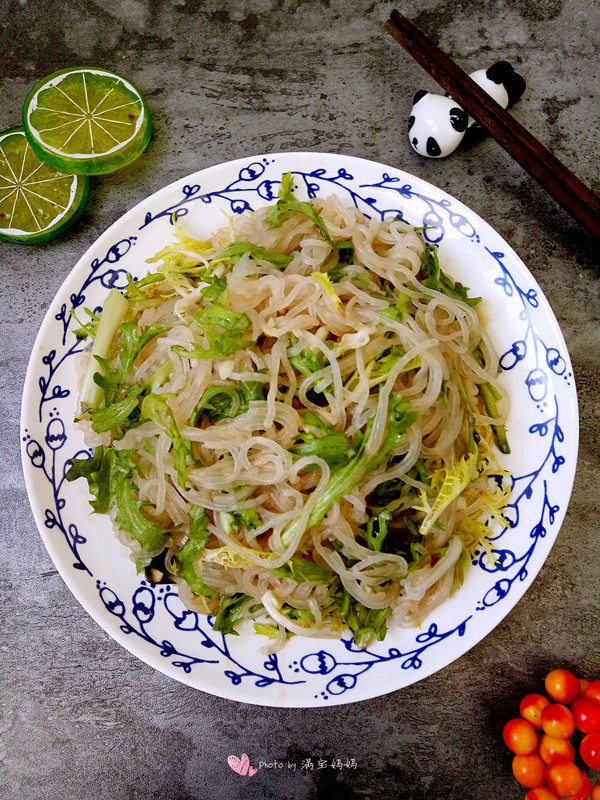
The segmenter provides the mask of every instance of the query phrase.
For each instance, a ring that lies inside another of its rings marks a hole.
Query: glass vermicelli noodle
[[[148,581],[174,583],[187,608],[210,616],[216,631],[235,634],[238,623],[249,618],[269,653],[280,649],[290,635],[337,639],[349,630],[358,648],[383,639],[389,626],[414,627],[459,588],[476,550],[493,560],[490,537],[506,524],[501,514],[509,495],[494,453],[509,451],[504,428],[508,406],[498,381],[498,358],[477,314],[477,300],[441,270],[436,248],[425,241],[421,231],[398,219],[373,220],[335,196],[304,202],[295,199],[290,175],[284,176],[277,205],[238,215],[207,241],[193,240],[175,221],[173,241],[152,259],[148,276],[131,282],[123,294],[112,289],[101,314],[78,332],[94,339],[82,356],[79,422],[94,456],[73,461],[68,478],[87,477],[95,511],[110,514],[117,534]]]

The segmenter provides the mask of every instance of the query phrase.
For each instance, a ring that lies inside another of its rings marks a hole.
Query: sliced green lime
[[[29,243],[42,242],[53,238],[75,222],[82,212],[88,198],[89,180],[86,176],[67,174],[41,161],[30,147],[23,128],[16,127],[0,133],[0,237],[8,240]]]
[[[149,109],[144,98],[132,83],[115,74],[99,68],[83,67],[57,71],[38,82],[28,94],[23,109],[23,125],[30,144],[41,159],[62,170],[76,174],[106,174],[129,164],[141,154],[150,140],[152,129]]]

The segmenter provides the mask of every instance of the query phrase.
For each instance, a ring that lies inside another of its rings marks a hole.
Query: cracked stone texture
[[[115,174],[92,179],[90,201],[82,218],[65,238],[35,248],[0,242],[1,353],[0,396],[2,420],[0,622],[0,796],[6,800],[29,798],[193,799],[402,798],[409,800],[518,800],[526,793],[511,776],[510,756],[501,743],[502,724],[516,713],[521,695],[540,688],[546,671],[560,664],[588,678],[600,677],[598,610],[600,421],[598,247],[495,143],[485,136],[443,161],[425,160],[411,150],[404,132],[413,94],[420,88],[438,91],[433,81],[381,28],[393,6],[377,0],[60,0],[6,0],[0,18],[0,130],[19,123],[21,104],[32,83],[55,69],[87,63],[121,72],[136,82],[150,102],[156,132],[140,160]],[[532,587],[498,627],[476,647],[442,671],[402,691],[359,704],[313,710],[262,709],[215,698],[175,682],[134,658],[105,634],[74,600],[45,552],[29,507],[18,454],[20,397],[29,355],[45,310],[71,267],[97,236],[130,207],[164,185],[198,169],[249,154],[304,149],[357,155],[401,167],[449,191],[491,223],[526,262],[551,303],[570,351],[579,393],[581,425],[580,452],[572,500],[557,541]],[[599,191],[599,4],[588,0],[406,0],[400,7],[468,72],[506,58],[527,78],[528,89],[513,114],[595,191]],[[298,771],[262,769],[251,778],[242,778],[227,767],[226,756],[246,752],[256,761],[297,762]],[[358,769],[299,771],[301,760],[355,757]]]

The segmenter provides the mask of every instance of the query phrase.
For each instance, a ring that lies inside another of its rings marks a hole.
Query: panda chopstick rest
[[[450,154],[459,146],[468,128],[478,126],[462,107],[447,95],[439,95],[420,90],[414,96],[408,127],[408,134],[411,145],[418,154],[428,157],[441,158]],[[499,61],[486,70],[478,70],[468,76],[504,108],[518,100],[522,95],[526,86],[525,81],[507,61]]]

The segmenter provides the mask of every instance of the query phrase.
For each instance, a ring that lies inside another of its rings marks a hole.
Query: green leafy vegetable
[[[159,306],[165,299],[160,296],[152,297],[141,291],[143,287],[164,281],[165,276],[161,273],[149,273],[144,277],[138,280],[134,280],[131,275],[127,272],[127,285],[124,291],[125,297],[132,302],[135,303],[136,309],[140,310],[144,308]]]
[[[245,313],[235,312],[218,303],[214,303],[206,308],[192,315],[192,320],[204,331],[209,343],[209,348],[205,349],[197,345],[190,351],[179,345],[172,346],[172,350],[188,358],[214,358],[228,356],[241,349],[245,349],[254,345],[254,341],[242,341],[242,338],[252,325],[250,318]]]
[[[355,256],[355,248],[349,241],[346,246],[339,248],[338,259],[338,267],[351,265],[353,263]],[[333,278],[330,279],[333,281]]]
[[[100,319],[100,317],[92,311],[85,307],[83,309],[90,319],[87,323],[82,323],[76,315],[74,308],[70,308],[70,314],[80,326],[78,329],[73,330],[73,332],[77,338],[85,340],[88,337],[92,339],[96,336],[97,331]]]
[[[322,369],[321,365],[316,354],[311,349],[307,347],[298,354],[293,356],[288,355],[288,358],[293,367],[305,376],[309,376]],[[296,346],[300,340],[293,333],[290,337],[290,349]]]
[[[121,338],[119,348],[119,363],[115,370],[110,373],[108,377],[114,382],[117,391],[122,385],[130,371],[137,357],[141,351],[152,339],[166,331],[166,328],[160,328],[154,323],[138,332],[138,323],[135,321],[127,323],[123,323],[121,327]]]
[[[205,413],[211,421],[215,421],[227,418],[233,418],[247,412],[251,401],[264,399],[264,384],[259,381],[250,380],[239,386],[213,386],[206,390],[199,403],[195,406],[190,419],[190,424],[195,425],[200,416]]]
[[[279,267],[285,267],[293,260],[293,256],[289,255],[285,255],[273,252],[249,242],[241,242],[237,241],[229,245],[214,257],[213,262],[228,259],[234,264],[239,260],[242,255],[247,254],[254,259],[259,259],[267,261]]]
[[[248,531],[252,530],[263,524],[260,516],[254,507],[233,512],[220,512],[219,517],[222,526],[228,536],[234,528],[244,527]]]
[[[367,547],[372,550],[380,552],[388,532],[388,525],[392,518],[391,511],[385,510],[370,518],[367,525],[367,533],[366,537]]]
[[[420,492],[422,506],[421,510],[425,512],[425,516],[420,525],[420,532],[423,536],[429,533],[443,511],[452,503],[477,475],[477,453],[471,453],[467,459],[462,458],[451,467],[438,469],[433,473],[431,482],[432,492],[435,496],[433,504],[430,504],[427,492]]]
[[[144,386],[132,386],[123,388],[124,395],[121,399],[112,403],[108,406],[100,406],[99,408],[90,410],[90,414],[93,430],[98,433],[110,430],[123,424],[128,420],[133,412],[139,405],[141,400],[140,396],[144,390]],[[112,387],[106,379],[100,373],[96,373],[95,380],[106,392],[110,391]]]
[[[228,634],[239,635],[235,628],[235,624],[250,616],[249,612],[254,607],[259,606],[254,599],[242,593],[229,594],[222,597],[219,609],[214,622],[213,629],[224,634]]]
[[[278,638],[278,628],[270,624],[262,623],[254,623],[253,626],[256,633],[260,635],[264,635],[273,640]]]
[[[347,436],[334,430],[331,426],[326,425],[315,413],[308,411],[303,416],[303,427],[309,426],[316,427],[321,435],[310,432],[295,435],[296,444],[289,449],[295,458],[313,454],[323,459],[331,466],[346,463],[354,454],[354,450]]]
[[[467,419],[468,453],[472,453],[479,454],[479,442],[481,437],[475,428],[475,419],[467,392],[461,377],[457,372],[455,375],[460,394],[464,402]]]
[[[352,596],[344,587],[339,602],[340,613],[345,622],[353,632],[355,645],[360,648],[365,648],[375,639],[383,641],[387,632],[387,619],[390,611],[389,607],[381,609],[368,609]]]
[[[340,281],[344,278],[346,274],[344,269],[338,266],[332,268],[327,271],[327,275],[332,283],[336,283]]]
[[[203,279],[208,285],[201,289],[201,294],[207,302],[218,302],[223,305],[227,299],[227,279],[214,275],[210,275]]]
[[[150,393],[156,392],[171,376],[173,369],[173,365],[171,361],[165,361],[146,381],[144,384],[144,388]]]
[[[378,452],[373,457],[364,452],[366,444],[369,440],[373,422],[372,417],[368,420],[364,434],[358,444],[356,436],[353,445],[357,451],[349,462],[334,469],[325,488],[320,493],[309,517],[306,527],[310,528],[320,524],[329,509],[360,482],[366,473],[387,461],[393,448],[402,441],[404,431],[420,416],[420,412],[408,412],[410,403],[402,397],[391,395],[388,401],[388,422],[386,436]],[[282,543],[286,546],[293,538],[299,527],[299,518],[295,518],[286,528],[282,535]]]
[[[124,450],[117,450],[111,447],[98,446],[90,459],[74,459],[66,474],[66,479],[71,482],[80,477],[87,479],[90,492],[95,499],[91,503],[93,510],[98,513],[108,513],[116,504],[117,512],[115,517],[116,523],[141,545],[142,552],[137,561],[138,572],[148,565],[154,555],[165,547],[169,539],[169,533],[143,515],[140,509],[142,504],[136,499],[137,489],[133,481],[133,473],[139,469],[132,459],[134,451]]]
[[[178,565],[176,574],[187,582],[194,593],[217,600],[220,594],[214,589],[206,585],[196,571],[194,563],[198,554],[208,543],[210,536],[208,529],[209,518],[202,507],[197,505],[192,505],[188,515],[190,524],[190,533],[186,542],[177,554]]]
[[[296,608],[288,604],[283,604],[280,610],[281,613],[290,620],[294,621],[298,620],[310,623],[315,623],[315,618],[309,608]]]
[[[405,484],[398,478],[394,478],[383,482],[377,485],[369,497],[369,507],[374,508],[384,508],[388,506],[393,502],[401,497]]]
[[[320,565],[308,559],[298,556],[293,556],[284,566],[270,570],[272,573],[279,577],[290,578],[294,580],[298,583],[306,582],[316,586],[321,585],[329,585],[335,580],[336,576],[329,568]]]
[[[490,417],[495,418],[499,416],[497,401],[501,399],[501,395],[490,383],[478,384],[478,388],[483,400],[487,412]],[[506,429],[504,425],[492,424],[492,429],[498,449],[505,454],[510,454],[511,450],[508,441],[506,433]],[[484,362],[483,355],[478,345],[473,351],[472,355],[479,365],[483,366]]]
[[[248,531],[252,530],[262,525],[262,520],[255,508],[250,508],[239,511],[233,512],[233,516],[236,523],[244,527]]]
[[[154,338],[164,332],[166,328],[160,328],[154,323],[139,332],[137,322],[125,322],[121,326],[121,336],[118,355],[118,363],[115,368],[111,368],[107,359],[99,355],[94,356],[101,371],[96,371],[93,376],[94,383],[103,391],[102,407],[107,410],[117,402],[124,391],[127,396],[132,396],[132,387],[127,386],[125,381],[137,357],[143,348],[147,344]],[[104,415],[106,419],[110,417],[109,413]],[[114,413],[119,414],[118,408]],[[102,428],[107,431],[110,428]]]
[[[454,299],[464,302],[473,307],[481,301],[481,297],[473,298],[468,297],[468,288],[457,282],[452,281],[440,268],[437,248],[433,245],[427,245],[421,256],[421,269],[427,278],[422,281],[423,286],[440,292]]]
[[[293,178],[290,171],[282,177],[278,201],[269,215],[268,222],[271,227],[280,227],[283,222],[282,216],[290,212],[296,212],[304,214],[316,225],[326,242],[333,248],[339,249],[346,248],[354,250],[352,243],[347,240],[333,240],[324,221],[310,202],[297,200],[293,193]]]
[[[388,308],[379,312],[380,317],[384,320],[401,321],[408,315],[415,312],[414,311],[411,298],[407,295],[403,293],[399,293],[397,302],[393,305],[388,306]]]
[[[94,376],[98,369],[99,359],[104,359],[106,364],[111,354],[112,343],[126,316],[130,307],[128,302],[119,291],[113,288],[109,293],[104,304],[96,332],[88,365],[80,393],[80,402],[84,418],[89,409],[97,408],[102,399],[102,388],[94,381]]]
[[[370,373],[373,378],[387,375],[400,358],[407,354],[401,347],[395,345],[383,352],[376,358],[374,368]],[[401,372],[404,373],[414,369],[418,369],[421,365],[421,361],[419,356],[415,356],[402,368]]]
[[[171,438],[174,460],[180,486],[186,489],[187,479],[187,458],[190,453],[190,445],[182,436],[177,425],[172,411],[167,402],[170,395],[162,395],[152,394],[144,397],[141,406],[141,413],[143,417],[154,422],[159,428]]]
[[[409,412],[410,402],[400,395],[393,395],[389,397],[388,410],[388,424],[385,438],[381,448],[376,455],[371,461],[367,471],[371,471],[388,459],[391,450],[402,441],[404,432],[421,416],[421,412]]]

